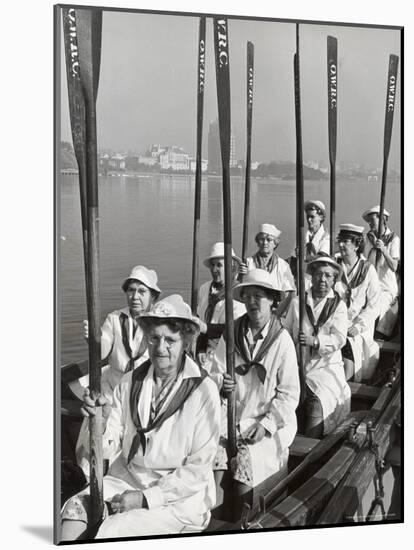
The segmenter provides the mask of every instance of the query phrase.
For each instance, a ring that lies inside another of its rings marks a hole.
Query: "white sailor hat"
[[[212,245],[209,256],[203,260],[203,264],[208,268],[210,267],[210,260],[218,258],[224,258],[224,243],[222,242],[217,242]],[[232,258],[240,264],[242,263],[242,261],[239,257],[235,255],[233,248],[231,251],[232,255]]]
[[[262,233],[267,234],[275,238],[276,239],[278,239],[282,233],[282,231],[278,229],[275,225],[267,223],[264,223],[259,225],[258,229],[258,233],[256,235],[256,239],[258,235]]]
[[[364,227],[355,225],[350,223],[339,224],[339,233],[350,233],[358,236],[362,236],[364,229]]]
[[[368,216],[373,213],[378,214],[379,216],[380,209],[380,205],[377,205],[367,210],[362,214],[362,219],[363,217],[364,221],[368,222]],[[388,217],[390,216],[390,214],[384,207],[383,214]]]
[[[325,214],[326,212],[326,208],[323,202],[318,200],[309,200],[305,202],[304,209],[305,211],[313,209],[317,209],[321,210]]]

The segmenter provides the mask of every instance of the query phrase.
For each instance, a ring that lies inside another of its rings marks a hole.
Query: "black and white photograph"
[[[108,548],[139,544],[143,548],[223,547],[249,545],[330,548],[407,546],[411,519],[410,472],[410,360],[410,249],[403,250],[411,202],[410,127],[410,86],[411,24],[406,5],[399,0],[392,3],[296,1],[289,4],[169,1],[93,0],[67,4],[22,1],[6,8],[3,33],[4,129],[6,148],[2,226],[5,250],[3,367],[17,372],[3,388],[3,543],[7,548],[102,543]]]
[[[55,160],[56,326],[55,543],[128,539],[399,522],[403,521],[401,440],[402,310],[401,206],[402,202],[402,27],[232,16],[206,13],[155,12],[58,4],[55,8]]]

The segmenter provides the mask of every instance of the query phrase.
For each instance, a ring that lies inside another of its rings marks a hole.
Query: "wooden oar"
[[[227,19],[220,17],[214,17],[214,36],[218,113],[220,141],[222,164],[223,212],[225,278],[225,310],[226,366],[227,372],[233,379],[234,375],[234,326],[232,288],[233,281],[232,268],[232,245],[231,222],[230,151],[231,124],[230,113],[230,86],[229,63],[228,32],[228,24]],[[228,398],[228,452],[229,460],[236,455],[235,403],[234,391]]]
[[[86,186],[87,206],[87,228],[88,232],[87,277],[88,285],[87,303],[89,327],[89,385],[92,399],[96,399],[100,395],[101,387],[101,372],[100,363],[101,357],[100,334],[99,270],[99,233],[98,190],[97,146],[96,123],[96,101],[99,78],[101,46],[102,12],[98,9],[75,9],[75,22],[78,52],[80,81],[85,105]],[[102,519],[103,509],[103,469],[102,446],[102,419],[101,408],[98,406],[96,415],[90,418],[90,525],[94,526]]]
[[[330,253],[333,257],[334,251],[336,216],[336,159],[337,137],[337,45],[337,38],[328,35],[327,42],[327,65],[328,87],[328,125],[329,147],[330,177]]]
[[[85,125],[85,107],[83,95],[81,87],[76,29],[75,12],[74,8],[62,8],[64,35],[64,42],[69,105],[72,138],[75,155],[78,166],[78,174],[80,194],[81,218],[83,245],[85,278],[87,275],[87,244],[88,240],[87,229],[87,210],[86,187],[86,148]],[[88,287],[88,283],[86,279],[86,288]]]
[[[388,160],[390,149],[393,122],[395,106],[398,66],[399,56],[391,54],[389,58],[389,63],[385,112],[384,139],[383,159],[382,180],[380,200],[379,223],[377,236],[379,240],[383,233],[383,219],[385,204],[386,185]],[[376,267],[378,263],[381,257],[381,251],[377,250],[376,259]]]
[[[300,85],[300,67],[299,44],[299,23],[296,26],[296,52],[294,56],[294,82],[295,104],[296,146],[296,196],[297,222],[297,231],[296,238],[297,244],[298,274],[297,278],[299,302],[299,331],[303,330],[303,322],[305,314],[305,290],[304,277],[305,273],[304,250],[305,235],[304,218],[304,191],[303,168],[302,141],[301,112]],[[299,351],[298,355],[300,379],[301,383],[301,394],[300,399],[303,403],[305,396],[306,384],[305,379],[304,346],[299,344]]]
[[[194,218],[193,243],[192,283],[191,298],[191,306],[193,314],[197,315],[199,282],[199,241],[200,223],[201,201],[202,167],[202,142],[203,120],[204,91],[205,81],[205,45],[206,23],[206,17],[200,17],[199,28],[198,53],[198,68],[197,91],[197,133],[196,156],[195,187]]]
[[[250,207],[250,183],[251,161],[251,147],[252,125],[253,97],[254,71],[254,45],[249,41],[247,44],[247,133],[246,156],[245,179],[244,219],[243,224],[242,255],[243,262],[247,263],[248,232]]]

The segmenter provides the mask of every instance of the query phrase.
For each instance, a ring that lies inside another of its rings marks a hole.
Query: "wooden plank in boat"
[[[289,449],[289,455],[297,457],[304,457],[318,444],[320,440],[318,439],[311,438],[300,435],[296,435],[294,440],[292,444]]]
[[[369,446],[360,451],[352,468],[344,478],[332,496],[324,512],[319,519],[318,524],[324,525],[347,521],[352,521],[353,516],[357,507],[373,478],[376,472],[375,462],[376,458],[375,454]],[[389,446],[391,430],[393,424],[401,408],[401,391],[398,390],[378,420],[373,437],[373,441],[378,447],[378,452],[379,458],[382,458]]]
[[[344,444],[320,470],[305,483],[279,504],[267,512],[260,521],[260,525],[264,528],[278,528],[299,525],[305,525],[312,522],[312,514],[322,506],[328,500],[335,488],[348,470],[354,459],[356,451],[353,447]]]

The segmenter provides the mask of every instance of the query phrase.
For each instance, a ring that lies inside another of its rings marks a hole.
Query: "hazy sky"
[[[121,150],[143,151],[152,143],[181,145],[189,154],[195,154],[198,17],[129,13],[104,12],[103,19],[101,72],[97,107],[98,113],[98,146]],[[327,36],[331,34],[338,38],[338,132],[337,161],[354,162],[380,167],[382,162],[386,85],[389,53],[400,55],[400,35],[398,30],[326,25],[301,24],[300,28],[301,46],[301,62],[303,153],[304,161],[315,160],[328,164],[326,45]],[[246,108],[246,40],[254,42],[255,56],[252,155],[253,161],[295,160],[293,57],[295,50],[295,23],[229,19],[231,90],[231,120],[236,139],[236,155],[239,160],[245,158]],[[207,19],[206,83],[205,92],[203,157],[207,159],[207,140],[208,124],[218,116],[215,78],[212,19]],[[400,79],[399,75],[389,167],[399,169],[400,143]],[[62,140],[71,141],[64,68],[62,64]]]

